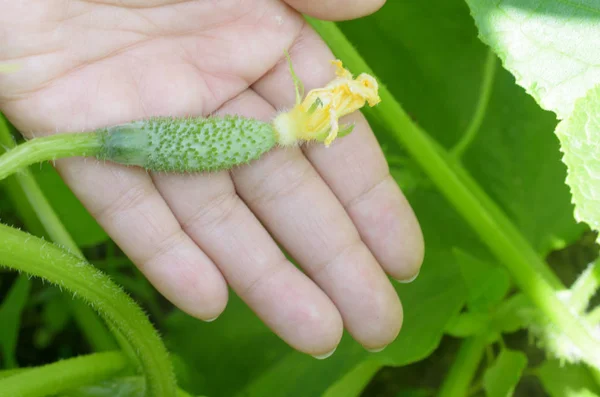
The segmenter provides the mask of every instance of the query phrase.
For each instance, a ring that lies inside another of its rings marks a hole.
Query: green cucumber
[[[190,172],[227,170],[239,165],[246,164],[258,158],[277,144],[277,136],[271,124],[252,119],[235,116],[195,118],[184,119],[156,118],[119,125],[98,130],[101,135],[101,147],[96,155],[98,159],[111,161],[122,164],[139,166],[153,171],[176,172]]]

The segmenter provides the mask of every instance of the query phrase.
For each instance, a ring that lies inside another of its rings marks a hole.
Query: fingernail
[[[319,360],[323,360],[333,355],[337,348],[337,347],[335,348],[329,352],[322,355],[313,355],[313,357]]]
[[[214,321],[220,317],[218,316],[208,319],[204,319],[203,321],[209,323]]]
[[[396,281],[400,283],[407,284],[412,282],[416,280],[419,275],[420,271],[419,271],[412,277],[411,278],[402,280],[403,279],[396,279]]]
[[[367,348],[364,349],[371,353],[377,353],[382,351],[389,345],[385,345],[385,346],[378,348],[371,349]]]

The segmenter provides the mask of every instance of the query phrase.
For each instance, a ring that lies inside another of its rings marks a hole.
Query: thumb
[[[283,0],[287,3],[301,13],[320,19],[327,20],[346,20],[356,18],[370,14],[376,11],[384,5],[385,0]]]

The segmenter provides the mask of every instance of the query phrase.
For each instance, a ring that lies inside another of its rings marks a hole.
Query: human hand
[[[160,292],[181,309],[208,322],[225,310],[229,284],[269,327],[294,348],[315,356],[327,356],[338,344],[344,326],[366,349],[377,350],[389,344],[398,334],[402,320],[401,304],[385,273],[398,280],[411,280],[418,272],[423,258],[423,241],[416,218],[389,173],[383,154],[364,117],[357,113],[348,117],[357,124],[353,133],[326,148],[321,145],[275,149],[256,162],[229,172],[184,175],[148,173],[142,169],[75,159],[58,160],[56,166],[62,177],[102,226]],[[92,129],[155,116],[181,116],[217,114],[236,114],[270,121],[278,109],[293,106],[295,95],[283,53],[288,48],[296,71],[308,90],[324,85],[333,78],[332,53],[305,23],[298,12],[329,19],[351,18],[366,14],[380,7],[384,0],[241,0],[102,0],[96,1],[24,0],[0,2],[0,64],[19,64],[19,71],[0,75],[0,108],[25,136]],[[304,273],[287,261],[276,241],[298,261]]]

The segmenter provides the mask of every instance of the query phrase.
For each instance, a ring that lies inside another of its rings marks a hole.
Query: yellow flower
[[[309,141],[314,140],[323,142],[327,148],[336,137],[346,135],[352,131],[354,125],[339,125],[340,118],[358,110],[367,104],[372,107],[378,104],[381,100],[378,94],[378,82],[371,76],[364,73],[354,79],[351,73],[344,68],[340,60],[331,61],[335,65],[337,77],[324,87],[310,91],[302,101],[301,98],[303,89],[302,84],[295,74],[290,63],[290,69],[296,90],[296,105],[290,111],[279,114],[273,121],[273,125],[278,135],[278,141],[283,146],[291,146],[303,141]]]

